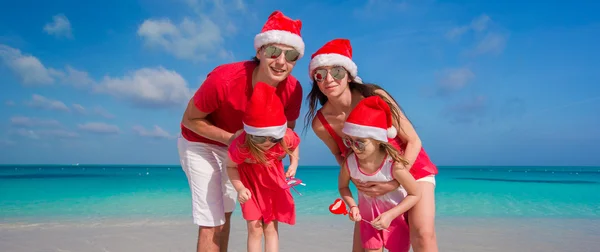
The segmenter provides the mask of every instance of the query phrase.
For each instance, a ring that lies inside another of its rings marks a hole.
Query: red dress
[[[430,159],[428,155],[422,147],[415,161],[409,171],[413,177],[417,180],[429,176],[438,174],[438,170],[436,166]],[[342,157],[344,157],[348,149],[344,144],[342,139],[333,129],[319,109],[316,114],[317,118],[329,133],[333,137],[339,148],[341,153]],[[402,143],[401,137],[396,137],[389,143],[394,147],[403,155],[406,148],[406,143]]]
[[[287,186],[282,159],[287,156],[281,145],[277,144],[267,151],[265,153],[267,159],[272,165],[266,166],[257,162],[248,151],[247,147],[243,146],[247,134],[244,132],[234,140],[229,148],[228,152],[230,159],[239,165],[237,167],[242,184],[251,191],[251,196],[249,200],[241,205],[244,220],[263,220],[264,223],[268,223],[273,220],[291,225],[295,225],[295,206],[293,198]],[[292,130],[288,128],[283,140],[291,151],[298,147],[300,140],[296,133]]]

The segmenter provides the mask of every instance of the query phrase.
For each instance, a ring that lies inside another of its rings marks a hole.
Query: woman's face
[[[330,97],[335,97],[340,95],[348,88],[348,84],[350,81],[348,72],[344,68],[340,66],[328,66],[326,67],[322,67],[316,68],[313,72],[313,78],[317,84],[320,90],[325,96]]]

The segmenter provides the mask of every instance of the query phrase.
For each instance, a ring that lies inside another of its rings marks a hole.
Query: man
[[[199,226],[197,252],[227,251],[230,227],[230,218],[235,206],[237,195],[227,175],[225,164],[227,157],[227,147],[243,128],[242,117],[256,82],[263,82],[277,88],[277,93],[285,107],[285,112],[289,127],[293,129],[299,116],[302,100],[302,89],[300,83],[290,74],[297,61],[304,55],[305,46],[300,34],[302,24],[300,20],[292,20],[277,10],[270,15],[261,32],[255,36],[254,43],[256,54],[253,60],[220,65],[208,74],[207,78],[189,102],[181,123],[181,137],[177,140],[181,164],[188,180],[192,196],[193,222]]]

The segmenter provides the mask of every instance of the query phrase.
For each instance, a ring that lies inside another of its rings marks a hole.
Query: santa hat
[[[384,142],[388,142],[388,138],[392,139],[396,137],[397,131],[392,123],[393,119],[390,108],[386,102],[380,97],[376,95],[365,98],[359,102],[349,115],[343,127],[342,132],[347,135],[362,138],[370,138]]]
[[[287,119],[284,113],[284,107],[280,99],[276,94],[276,88],[275,88],[259,81],[255,86],[249,102],[246,107],[246,110],[243,119],[244,130],[248,134],[259,136],[269,136],[275,138],[281,138],[285,135],[287,127]]]
[[[311,60],[309,64],[309,72],[310,78],[314,81],[313,77],[313,72],[316,68],[326,66],[341,66],[345,68],[356,82],[361,83],[363,82],[357,75],[358,70],[357,65],[353,62],[352,57],[352,47],[348,39],[335,39],[328,42],[322,47],[313,54],[312,55]]]
[[[287,45],[296,49],[300,54],[299,59],[304,55],[305,47],[301,34],[302,22],[299,20],[293,20],[286,16],[280,11],[274,11],[268,18],[261,31],[261,33],[257,34],[254,39],[254,48],[258,51],[262,46],[274,43]]]

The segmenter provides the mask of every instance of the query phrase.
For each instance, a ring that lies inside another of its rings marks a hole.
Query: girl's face
[[[377,143],[375,140],[368,138],[359,138],[351,136],[346,136],[343,140],[345,146],[349,148],[352,148],[353,151],[359,159],[362,159],[371,155],[377,151],[378,149]]]
[[[343,93],[348,87],[348,83],[350,82],[349,75],[344,67],[338,66],[329,66],[325,67],[320,67],[314,70],[313,77],[318,86],[320,90],[325,96],[330,97],[336,97]]]
[[[282,138],[277,139],[269,136],[260,136],[250,135],[250,140],[259,148],[264,151],[265,151],[271,148],[276,144],[280,143],[282,139]]]

